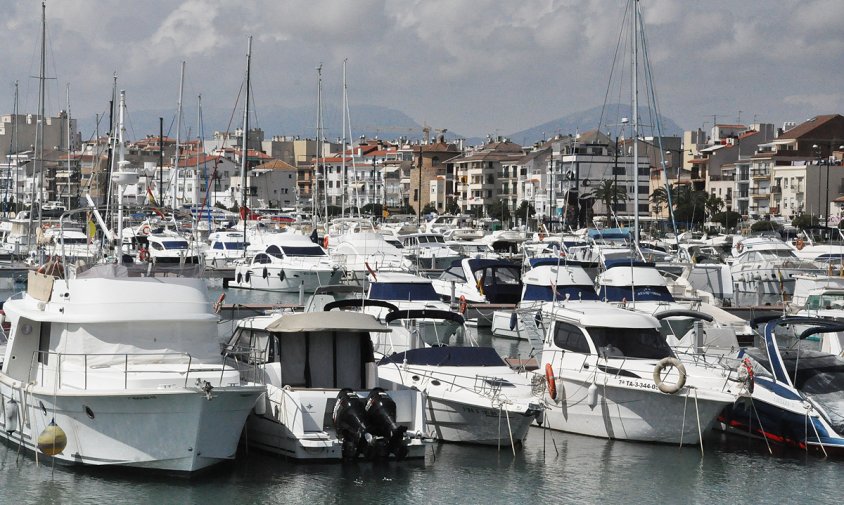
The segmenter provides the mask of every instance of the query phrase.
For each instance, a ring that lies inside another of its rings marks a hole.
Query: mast
[[[39,229],[42,225],[43,189],[44,182],[43,163],[43,146],[45,103],[45,90],[46,30],[46,2],[42,1],[42,22],[40,64],[39,76],[38,117],[36,124],[36,136],[35,169],[39,172],[38,181],[38,223]],[[30,230],[32,221],[32,205],[34,205],[34,186],[33,188],[33,201],[30,207]],[[33,172],[33,184],[35,179]]]
[[[633,27],[632,34],[633,38],[632,67],[632,83],[633,129],[634,133],[633,156],[634,206],[634,235],[635,247],[638,251],[640,238],[639,219],[639,158],[638,154],[639,138],[638,89],[638,47],[639,37],[638,33],[639,15],[639,9],[638,0],[633,0]]]
[[[70,108],[70,84],[66,83],[67,121],[67,201],[68,203],[67,210],[71,210],[72,206],[71,199],[71,131]]]
[[[177,198],[180,150],[180,139],[181,125],[182,109],[183,87],[184,81],[185,61],[181,61],[181,66],[179,92],[177,108],[176,127],[176,136],[175,159],[171,176],[171,208],[175,216]]]
[[[318,73],[319,77],[318,82],[318,125],[317,129],[318,145],[318,163],[322,162],[322,166],[324,186],[323,190],[324,210],[324,218],[327,225],[329,216],[328,213],[328,201],[327,182],[328,170],[324,162],[324,139],[322,111],[322,79],[321,74],[322,64],[318,68]]]
[[[248,151],[249,111],[250,89],[250,76],[252,36],[248,36],[248,42],[246,64],[246,85],[244,111],[242,142],[241,159],[241,171],[240,175],[241,183],[241,205],[240,212],[243,223],[243,230],[244,242],[246,241],[247,227],[247,221],[249,216],[249,212],[246,199],[247,197],[247,165]],[[246,259],[246,248],[244,243],[243,252]]]
[[[321,75],[322,63],[316,68],[318,75],[317,119],[317,130],[316,134],[317,140],[317,151],[316,162],[314,166],[312,185],[312,212],[313,228],[316,229],[318,224],[319,186],[319,166],[321,155],[320,135],[321,127]]]
[[[342,134],[341,165],[342,163],[341,174],[341,217],[345,217],[345,198],[347,190],[346,179],[346,171],[347,173],[346,160],[347,143],[346,132],[346,122],[347,118],[346,113],[346,102],[347,98],[346,89],[346,67],[347,59],[344,59],[342,68],[343,78],[342,111],[342,127],[341,125]]]

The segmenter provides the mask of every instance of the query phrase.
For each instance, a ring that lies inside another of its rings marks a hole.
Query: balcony
[[[770,177],[770,171],[768,170],[754,170],[752,171],[751,172],[751,177],[755,180],[765,179],[769,179]]]
[[[782,193],[782,189],[781,186],[773,186],[770,188],[770,192],[773,194],[780,194]]]

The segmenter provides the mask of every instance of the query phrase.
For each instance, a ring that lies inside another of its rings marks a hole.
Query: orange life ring
[[[742,242],[739,242],[736,246],[736,248],[737,252],[741,253],[743,251],[744,247]]]
[[[150,254],[148,250],[144,248],[143,248],[139,250],[138,256],[140,261],[145,261],[143,262],[149,261],[150,257]]]
[[[465,314],[467,309],[467,303],[466,299],[464,295],[460,295],[459,308],[459,313],[461,314]]]
[[[555,379],[552,366],[550,363],[546,363],[545,368],[545,375],[547,384],[547,388],[549,396],[552,400],[557,400],[557,395]]]
[[[145,236],[149,236],[151,233],[151,228],[149,224],[144,224],[141,229],[141,234]]]
[[[325,234],[323,242],[323,247],[326,249],[330,248],[329,247],[329,236]]]
[[[803,240],[803,239],[798,238],[796,241],[795,245],[797,249],[797,250],[801,250],[805,247],[805,243]]]

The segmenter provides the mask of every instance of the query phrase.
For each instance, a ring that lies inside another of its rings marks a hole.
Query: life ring
[[[329,247],[329,236],[325,234],[323,242],[323,247],[326,249],[330,248]]]
[[[549,396],[553,400],[557,400],[557,395],[555,379],[552,366],[550,363],[546,363],[545,368],[545,376],[547,384],[547,389]]]
[[[739,242],[736,246],[736,248],[737,252],[741,253],[743,251],[744,247],[743,242]]]
[[[151,233],[151,228],[149,224],[144,224],[141,229],[141,234],[145,236],[149,236]]]
[[[801,250],[805,247],[805,243],[803,239],[798,238],[795,243],[797,250]]]
[[[221,293],[217,300],[214,304],[213,306],[214,310],[215,313],[219,313],[221,310],[224,301],[226,296],[225,293]]]
[[[656,385],[659,390],[664,393],[671,394],[677,393],[685,384],[687,374],[684,366],[677,358],[669,356],[661,359],[656,365],[653,372],[653,378]],[[663,381],[662,376],[662,371],[671,366],[675,367],[678,371],[679,377],[675,384],[669,384]]]
[[[150,253],[149,252],[146,248],[143,248],[139,250],[138,256],[140,261],[145,261],[143,262],[149,261],[150,257]]]
[[[464,295],[461,295],[459,301],[459,309],[458,309],[460,314],[465,314],[467,309],[467,303],[466,299]]]

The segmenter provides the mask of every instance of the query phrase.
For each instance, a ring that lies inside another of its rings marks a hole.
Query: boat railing
[[[38,377],[40,385],[54,385],[58,388],[71,387],[88,391],[92,375],[117,374],[122,375],[124,389],[129,389],[130,376],[137,375],[167,374],[168,377],[179,376],[183,387],[187,387],[192,379],[206,379],[209,371],[220,372],[219,384],[223,384],[223,376],[227,367],[214,363],[204,362],[197,364],[192,354],[175,352],[171,353],[60,353],[49,351],[34,351],[30,365],[30,377]],[[74,366],[69,365],[69,361],[75,361]],[[81,384],[78,382],[81,371]],[[109,386],[114,385],[110,379]]]

